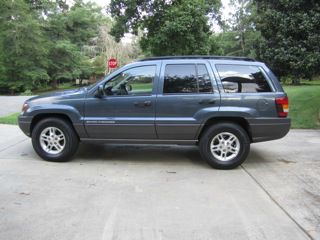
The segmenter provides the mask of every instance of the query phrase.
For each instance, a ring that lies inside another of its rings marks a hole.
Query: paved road
[[[0,96],[0,117],[3,116],[18,112],[20,112],[23,104],[25,100],[26,100],[32,97],[30,96]]]
[[[127,146],[107,145],[103,146],[83,145],[73,161],[65,163],[51,163],[40,160],[32,150],[31,143],[15,126],[0,125],[0,239],[35,239],[80,240],[97,239],[146,240],[161,239],[194,240],[225,239],[282,239],[295,240],[315,238],[320,240],[320,131],[292,131],[286,138],[273,142],[254,144],[248,160],[242,167],[229,171],[211,169],[201,160],[196,147],[158,146]]]

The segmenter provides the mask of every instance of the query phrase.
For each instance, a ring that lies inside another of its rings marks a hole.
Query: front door
[[[145,66],[140,66],[127,69],[105,83],[104,86],[105,95],[101,98],[92,97],[87,99],[86,104],[86,108],[85,127],[90,138],[105,139],[156,139],[155,122],[155,94],[154,83],[157,69],[157,65],[147,65]]]

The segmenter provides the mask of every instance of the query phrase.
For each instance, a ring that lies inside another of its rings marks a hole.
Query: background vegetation
[[[0,93],[21,93],[39,89],[57,88],[58,84],[76,80],[89,79],[94,80],[105,75],[106,67],[106,58],[117,57],[122,65],[139,56],[139,49],[135,40],[128,44],[118,43],[108,33],[112,24],[112,20],[102,13],[102,9],[93,3],[85,3],[81,0],[74,1],[73,5],[69,5],[63,0],[14,0],[12,1],[1,1],[0,6]]]
[[[230,0],[234,12],[227,18],[223,18],[221,11],[221,0],[173,0],[169,1],[155,0],[112,0],[106,9],[102,9],[93,3],[80,0],[71,1],[61,0],[14,0],[12,1],[1,1],[0,8],[0,93],[7,94],[28,93],[44,89],[57,88],[60,83],[74,83],[77,78],[80,85],[84,79],[94,81],[102,77],[107,73],[106,62],[108,58],[114,57],[118,59],[120,66],[140,57],[147,56],[198,54],[249,56],[265,62],[283,79],[290,79],[291,84],[299,84],[302,79],[313,79],[320,74],[320,2],[315,0],[281,0],[277,1],[261,0]],[[120,41],[128,32],[134,36],[126,43]],[[214,32],[212,27],[214,23],[219,25],[222,31]]]

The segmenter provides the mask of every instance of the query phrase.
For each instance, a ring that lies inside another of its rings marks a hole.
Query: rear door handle
[[[199,104],[215,104],[216,100],[214,99],[203,99],[199,101]]]

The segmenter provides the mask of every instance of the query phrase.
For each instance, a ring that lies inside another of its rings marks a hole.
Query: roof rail
[[[150,57],[138,60],[139,61],[146,61],[159,60],[163,60],[180,59],[208,59],[227,60],[231,60],[250,61],[255,61],[255,59],[247,57],[228,56],[220,56],[202,55],[184,55],[180,56],[168,56]]]

